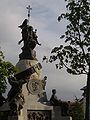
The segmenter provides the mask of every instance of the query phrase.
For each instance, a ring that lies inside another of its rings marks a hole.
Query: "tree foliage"
[[[79,75],[80,74],[88,74],[88,66],[90,63],[90,1],[88,0],[66,0],[67,4],[66,6],[67,10],[67,12],[66,13],[62,13],[58,18],[59,23],[62,19],[66,19],[68,21],[68,25],[66,26],[66,30],[64,34],[60,36],[60,39],[63,39],[65,42],[65,44],[54,48],[51,52],[52,53],[50,57],[49,62],[53,62],[54,61],[59,60],[58,64],[56,64],[56,67],[60,69],[64,67],[66,68],[68,73]],[[45,60],[45,57],[44,58]]]
[[[72,116],[72,120],[84,120],[84,111],[83,104],[80,103],[78,99],[75,99],[75,101],[71,107],[72,108],[72,112],[69,114]]]
[[[7,84],[6,80],[8,76],[13,74],[16,70],[16,69],[10,62],[6,62],[4,59],[4,56],[2,51],[0,49],[0,93],[4,93],[6,89],[7,85]]]
[[[90,109],[89,110],[90,104],[90,0],[65,0],[67,3],[66,7],[67,11],[66,13],[62,13],[58,18],[59,23],[62,19],[66,19],[68,24],[67,24],[65,33],[62,35],[60,37],[61,41],[63,39],[65,43],[63,46],[63,44],[56,47],[52,49],[51,54],[49,61],[49,62],[53,62],[58,60],[57,65],[56,63],[56,68],[62,69],[61,68],[65,67],[68,73],[76,75],[85,74],[87,75],[87,82],[86,99],[86,108],[85,119],[88,120],[90,119],[89,117]],[[44,55],[44,60],[48,61],[47,60],[47,59]]]

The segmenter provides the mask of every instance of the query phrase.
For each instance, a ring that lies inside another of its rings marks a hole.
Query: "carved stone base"
[[[18,70],[16,74],[15,75],[16,78],[20,79],[24,77],[25,79],[25,76],[28,77],[30,76],[31,79],[40,79],[42,70],[42,67],[40,63],[36,60],[30,60],[26,59],[28,60],[20,60],[16,65],[17,70]]]
[[[28,120],[51,120],[51,110],[28,110],[27,112],[27,116]]]

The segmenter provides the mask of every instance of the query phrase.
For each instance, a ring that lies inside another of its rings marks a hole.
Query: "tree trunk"
[[[85,120],[90,120],[90,63],[89,65],[89,71],[87,76],[87,80],[86,93],[86,109],[85,116]]]

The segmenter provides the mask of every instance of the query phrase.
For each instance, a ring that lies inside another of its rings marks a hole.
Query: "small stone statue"
[[[50,99],[50,104],[54,106],[60,106],[61,104],[61,100],[59,100],[55,94],[56,94],[56,89],[53,89],[52,91],[52,95]]]
[[[8,98],[7,99],[9,103],[9,105],[11,109],[11,111],[14,111],[12,112],[18,114],[20,111],[21,108],[22,110],[23,106],[23,105],[25,101],[24,102],[24,97],[22,93],[22,84],[26,83],[25,82],[25,80],[17,80],[15,77],[12,76],[8,77],[8,80],[11,86],[11,88],[8,94]]]
[[[53,89],[52,91],[52,95],[50,99],[50,104],[53,106],[60,106],[61,108],[61,115],[64,116],[68,116],[68,110],[69,106],[67,102],[65,101],[63,101],[59,100],[55,94],[56,94],[56,89]]]
[[[9,77],[8,78],[8,82],[10,83],[11,87],[11,88],[8,94],[8,100],[11,101],[12,99],[12,97],[13,99],[20,90],[21,92],[22,86],[23,83],[24,85],[25,81],[23,80],[17,80],[15,77],[11,76]]]
[[[38,45],[42,45],[38,42],[37,38],[39,37],[36,35],[37,30],[35,28],[35,31],[34,31],[32,26],[28,25],[28,22],[30,22],[26,19],[25,19],[22,24],[23,25],[17,26],[22,29],[22,33],[21,31],[22,35],[22,39],[17,43],[19,44],[23,41],[24,42],[24,46],[22,48],[22,52],[19,56],[20,60],[25,59],[37,60],[36,59],[35,53],[36,54],[34,49],[38,43]]]
[[[46,83],[47,77],[48,76],[44,76],[44,77],[42,81],[43,90],[45,90]]]
[[[36,30],[37,32],[36,28],[34,32],[33,29],[33,27],[28,25],[28,21],[26,18],[23,23],[21,24],[23,25],[17,26],[22,29],[22,33],[21,31],[22,35],[22,39],[17,43],[20,44],[23,40],[24,42],[24,48],[29,47],[32,49],[34,49],[37,43],[39,45],[42,45],[40,44],[39,43],[37,39],[38,37],[36,34]]]

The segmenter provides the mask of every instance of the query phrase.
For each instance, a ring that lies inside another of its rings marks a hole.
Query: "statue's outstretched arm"
[[[22,39],[17,43],[19,44],[24,40]]]

